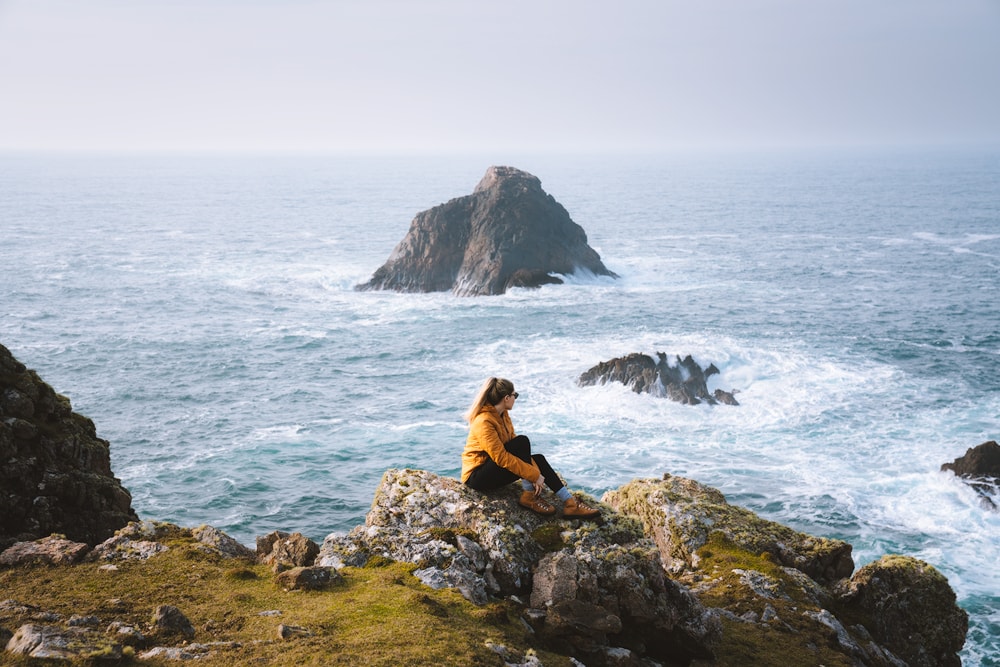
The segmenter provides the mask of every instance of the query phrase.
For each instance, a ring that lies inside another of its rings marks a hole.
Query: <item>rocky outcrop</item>
[[[49,567],[79,568],[80,576],[143,576],[160,568],[155,559],[176,563],[217,563],[217,574],[204,580],[180,570],[180,580],[194,586],[256,580],[263,562],[278,570],[273,583],[289,595],[333,596],[357,586],[357,574],[343,567],[395,568],[383,581],[395,590],[406,571],[431,588],[451,588],[481,607],[482,618],[525,627],[528,646],[572,657],[586,665],[766,665],[849,664],[855,667],[958,667],[968,621],[945,577],[926,562],[903,556],[886,556],[853,572],[850,544],[800,533],[728,504],[720,491],[681,477],[635,481],[604,496],[598,522],[539,516],[518,506],[519,485],[482,495],[449,478],[418,470],[387,470],[365,522],[346,535],[329,535],[312,561],[316,546],[299,534],[273,533],[258,539],[259,552],[253,552],[210,526],[192,529],[148,521],[131,523],[78,561],[82,544],[54,537],[12,547],[0,555],[3,564],[50,563]],[[21,601],[0,600],[0,641],[13,656],[70,659],[189,659],[242,650],[215,620],[194,623],[171,601],[143,600],[144,616],[136,617],[135,601],[85,601],[85,613],[69,616]],[[283,642],[324,631],[281,623],[276,633]],[[418,598],[437,617],[452,613],[426,592]],[[496,645],[495,652],[516,664],[539,664]],[[45,569],[30,566],[19,576],[48,576]],[[269,606],[256,616],[281,616],[281,610]],[[392,566],[393,561],[412,563],[407,570]],[[169,597],[183,602],[188,596],[176,591]]]
[[[554,648],[580,657],[587,665],[608,664],[608,651],[662,659],[669,664],[683,664],[695,657],[709,657],[719,632],[718,620],[685,588],[668,577],[660,565],[656,546],[644,536],[638,523],[604,508],[608,515],[598,524],[535,515],[517,505],[518,485],[483,495],[454,480],[423,471],[389,470],[383,478],[365,523],[346,535],[331,535],[325,540],[316,563],[327,566],[364,565],[381,558],[420,564],[413,574],[433,588],[452,587],[478,605],[494,598],[512,596],[529,604],[526,617],[536,632]]]
[[[851,664],[884,667],[958,667],[968,625],[968,614],[957,606],[955,595],[944,576],[924,561],[904,556],[887,556],[852,573],[851,547],[842,541],[813,537],[756,516],[748,510],[729,505],[721,492],[691,480],[667,475],[661,480],[635,480],[601,499],[619,511],[638,518],[658,543],[664,566],[691,589],[707,607],[720,610],[725,633],[741,636],[751,630],[788,633],[786,644],[771,646],[771,657],[753,664],[819,664],[835,658],[818,654],[819,648],[832,649]]]
[[[969,448],[964,455],[950,463],[946,463],[941,466],[941,471],[952,471],[955,475],[964,479],[981,494],[985,506],[996,509],[995,497],[1000,497],[1000,450],[1000,445],[995,441],[987,441],[973,448]]]
[[[684,358],[675,356],[676,365],[671,366],[666,354],[657,351],[658,361],[645,354],[634,353],[598,364],[582,374],[577,381],[580,386],[590,386],[612,382],[621,382],[637,393],[648,393],[658,396],[663,396],[684,404],[695,405],[700,403],[738,405],[734,395],[736,391],[727,392],[719,389],[710,394],[707,387],[707,378],[720,372],[713,363],[704,369],[689,355]]]
[[[927,563],[916,559],[897,556],[886,556],[865,566],[841,586],[838,597],[845,612],[860,617],[874,639],[900,657],[911,667],[961,667],[961,661],[957,655],[963,646],[968,627],[968,614],[957,606],[955,594],[944,576]]]
[[[110,465],[109,442],[97,437],[93,421],[72,411],[69,399],[57,393],[34,372],[15,359],[8,349],[0,345],[0,487],[0,550],[18,541],[29,541],[57,533],[77,542],[97,544],[137,517],[131,506],[131,495],[113,475]]]
[[[603,264],[598,254],[588,245],[586,233],[553,197],[544,192],[537,177],[512,167],[492,166],[471,195],[460,197],[420,213],[415,217],[407,234],[368,282],[357,287],[363,290],[393,290],[405,292],[451,291],[458,295],[500,295],[512,287],[533,287],[563,281],[556,276],[584,272],[600,276],[615,276]]]
[[[831,583],[850,575],[854,569],[851,545],[843,541],[814,537],[760,517],[749,510],[728,504],[722,492],[686,478],[667,475],[661,480],[636,480],[615,491],[607,492],[602,500],[616,509],[637,517],[657,543],[665,568],[676,576],[699,568],[699,552],[714,534],[741,550],[754,554],[768,553],[774,562],[800,571],[818,582]]]

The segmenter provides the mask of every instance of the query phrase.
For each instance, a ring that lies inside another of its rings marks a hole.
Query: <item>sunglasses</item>
[[[518,392],[514,392],[509,395],[515,399],[516,399],[519,397],[519,393]]]

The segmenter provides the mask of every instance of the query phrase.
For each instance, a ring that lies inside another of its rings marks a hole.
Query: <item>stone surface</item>
[[[453,587],[478,605],[495,598],[515,596],[530,600],[537,613],[530,616],[541,634],[560,648],[595,659],[610,645],[653,656],[710,656],[712,643],[718,639],[719,623],[688,591],[665,575],[654,543],[644,536],[638,523],[609,511],[602,523],[542,517],[518,506],[519,485],[482,495],[459,482],[424,471],[392,469],[384,475],[365,524],[346,535],[331,535],[325,540],[316,562],[333,566],[359,566],[380,558],[421,564],[415,575],[432,587]]]
[[[1000,480],[1000,445],[995,441],[987,441],[973,448],[969,448],[964,455],[956,459],[952,462],[943,464],[940,470],[950,470],[958,476],[973,479],[984,478],[994,480]]]
[[[286,590],[322,590],[332,583],[341,579],[340,575],[328,567],[315,566],[295,567],[279,572],[274,579],[278,585]]]
[[[964,455],[950,463],[946,463],[941,466],[941,471],[951,471],[957,476],[963,479],[980,494],[982,503],[985,508],[996,510],[1000,499],[1000,445],[994,441],[987,441],[973,448],[969,448]]]
[[[195,631],[193,626],[187,617],[178,607],[171,605],[159,605],[154,610],[151,622],[154,632],[158,636],[169,636],[178,635],[187,639],[194,637]]]
[[[630,387],[635,393],[647,393],[668,398],[684,404],[695,405],[705,402],[711,404],[739,405],[734,396],[735,390],[729,392],[717,389],[711,394],[707,387],[707,379],[720,371],[712,364],[703,369],[690,355],[683,358],[676,356],[672,366],[666,354],[658,352],[656,361],[647,354],[635,353],[599,363],[582,374],[577,381],[580,386],[590,386],[612,382],[618,382]]]
[[[960,667],[961,661],[957,654],[963,646],[968,627],[968,614],[956,605],[956,597],[945,577],[927,563],[914,558],[902,556],[883,556],[882,558],[859,569],[852,578],[839,587],[840,600],[848,609],[860,613],[874,640],[886,647],[912,667]]]
[[[841,541],[815,537],[795,531],[778,523],[762,519],[749,510],[728,504],[720,491],[686,478],[665,475],[663,480],[635,480],[617,490],[606,493],[603,500],[616,509],[633,515],[640,519],[659,546],[665,568],[676,575],[698,566],[698,550],[706,544],[711,533],[717,533],[736,546],[753,554],[768,553],[780,564],[794,568],[821,582],[832,582],[850,575],[854,568],[851,545]]]
[[[58,626],[34,624],[26,624],[19,627],[7,644],[7,651],[12,654],[35,659],[43,659],[65,661],[81,661],[91,659],[120,660],[123,654],[121,644],[115,642],[100,633],[77,627],[66,628]]]
[[[451,291],[458,295],[500,295],[512,287],[533,287],[563,281],[555,276],[584,272],[600,276],[615,276],[602,263],[598,254],[588,245],[586,233],[553,197],[544,192],[537,177],[512,167],[492,166],[471,195],[460,197],[420,213],[415,217],[407,234],[392,252],[389,258],[360,289],[387,289],[406,292]]]
[[[256,557],[259,562],[269,565],[276,571],[290,568],[312,566],[319,551],[319,546],[314,542],[298,532],[290,534],[279,531],[275,531],[265,536],[258,537]]]
[[[79,562],[90,550],[90,546],[85,543],[72,541],[56,536],[52,536],[31,542],[20,542],[13,545],[0,554],[0,566],[16,566],[31,563],[43,563],[53,565],[64,565]]]
[[[137,517],[131,506],[131,496],[110,470],[109,442],[98,438],[92,421],[72,411],[69,399],[57,393],[34,372],[15,359],[7,348],[0,344],[0,486],[5,490],[0,496],[0,550],[20,541],[32,541],[56,533],[75,541],[94,545],[104,540],[116,530]]]

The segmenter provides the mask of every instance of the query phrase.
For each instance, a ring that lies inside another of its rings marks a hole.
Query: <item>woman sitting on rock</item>
[[[520,479],[523,488],[519,504],[542,515],[553,515],[556,508],[541,497],[542,489],[547,485],[559,500],[563,501],[563,516],[567,518],[588,519],[598,516],[600,512],[575,498],[548,463],[543,455],[531,453],[530,441],[526,436],[515,434],[509,414],[518,396],[510,380],[492,377],[485,382],[465,417],[470,424],[470,431],[462,456],[461,482],[474,489],[484,491],[496,489]]]

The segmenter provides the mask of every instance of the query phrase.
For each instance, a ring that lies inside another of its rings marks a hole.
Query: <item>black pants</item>
[[[498,465],[491,459],[473,470],[465,484],[478,491],[488,491],[502,487],[520,479],[518,475]],[[558,492],[564,485],[559,477],[547,462],[544,456],[540,454],[531,454],[530,440],[525,436],[520,435],[505,443],[505,449],[521,460],[529,463],[533,461],[538,467],[545,480],[545,484],[554,492]]]

